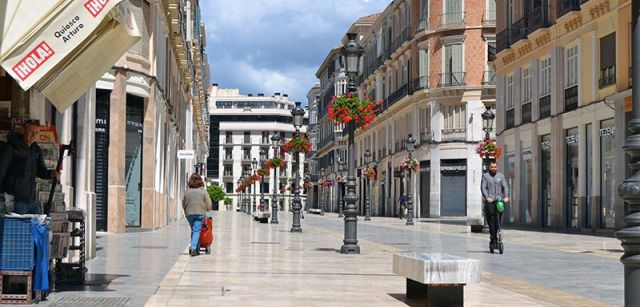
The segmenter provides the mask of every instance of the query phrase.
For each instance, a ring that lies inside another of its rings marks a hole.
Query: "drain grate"
[[[55,307],[76,307],[74,306],[81,307],[87,306],[98,307],[110,307],[127,306],[131,298],[121,297],[81,297],[67,296],[69,297],[64,297],[49,305]]]

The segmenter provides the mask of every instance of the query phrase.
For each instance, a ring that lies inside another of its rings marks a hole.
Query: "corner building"
[[[469,223],[482,223],[482,207],[480,185],[483,163],[475,151],[476,147],[484,137],[481,115],[487,106],[495,105],[494,71],[487,65],[495,52],[495,2],[491,0],[483,1],[465,1],[461,0],[429,1],[406,0],[392,2],[377,18],[371,29],[359,38],[364,50],[358,89],[360,94],[382,102],[380,113],[371,127],[358,131],[355,139],[357,164],[360,169],[365,167],[363,154],[367,148],[371,151],[378,176],[371,189],[372,214],[380,216],[396,216],[400,215],[399,196],[406,192],[405,178],[400,177],[399,166],[408,155],[405,142],[410,133],[416,140],[416,149],[412,155],[420,164],[419,173],[412,173],[414,217],[465,217]],[[361,187],[366,181],[361,178]]]
[[[624,203],[617,195],[617,185],[625,179],[625,155],[621,148],[626,136],[625,123],[631,112],[631,1],[615,0],[559,0],[527,1],[497,0],[497,58],[495,64],[497,75],[497,107],[498,141],[505,149],[500,163],[513,189],[512,205],[506,213],[505,222],[592,232],[610,232],[622,226]]]

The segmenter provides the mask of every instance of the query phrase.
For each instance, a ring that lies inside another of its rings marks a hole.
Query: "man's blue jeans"
[[[41,208],[39,204],[34,203],[20,202],[15,202],[14,205],[14,212],[17,214],[42,214]]]
[[[204,219],[204,215],[188,215],[187,218],[192,230],[191,240],[190,251],[197,251],[199,247],[199,243],[200,233]]]

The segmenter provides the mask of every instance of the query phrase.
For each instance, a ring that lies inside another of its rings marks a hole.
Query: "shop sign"
[[[550,145],[550,141],[545,141],[540,143],[542,149],[545,150],[550,150],[551,146]]]
[[[89,37],[107,15],[121,0],[90,0],[86,1],[69,1],[66,7],[53,17],[42,16],[41,20],[24,20],[15,27],[29,27],[41,23],[46,24],[29,37],[24,37],[25,43],[11,53],[6,58],[0,59],[2,66],[18,83],[24,90],[28,90],[64,59],[71,55],[82,42]],[[12,29],[4,29],[10,31]]]
[[[566,144],[577,144],[578,142],[578,136],[576,135],[570,135],[565,138],[566,142]]]
[[[189,160],[194,159],[195,155],[195,154],[194,150],[178,150],[177,154],[177,158],[183,160]]]
[[[467,170],[467,166],[465,165],[462,165],[458,166],[441,166],[441,171],[458,172],[465,171]]]
[[[607,128],[602,128],[598,131],[600,131],[600,136],[603,137],[607,136],[610,137],[614,137],[615,135],[615,127],[605,127]]]

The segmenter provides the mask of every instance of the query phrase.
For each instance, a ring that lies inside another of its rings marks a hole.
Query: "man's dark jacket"
[[[7,144],[0,148],[0,179],[2,191],[14,195],[14,202],[19,202],[36,203],[36,177],[47,179],[51,179],[51,172],[45,167],[41,149],[35,142],[30,146],[27,145],[20,134],[13,133],[9,135]]]

